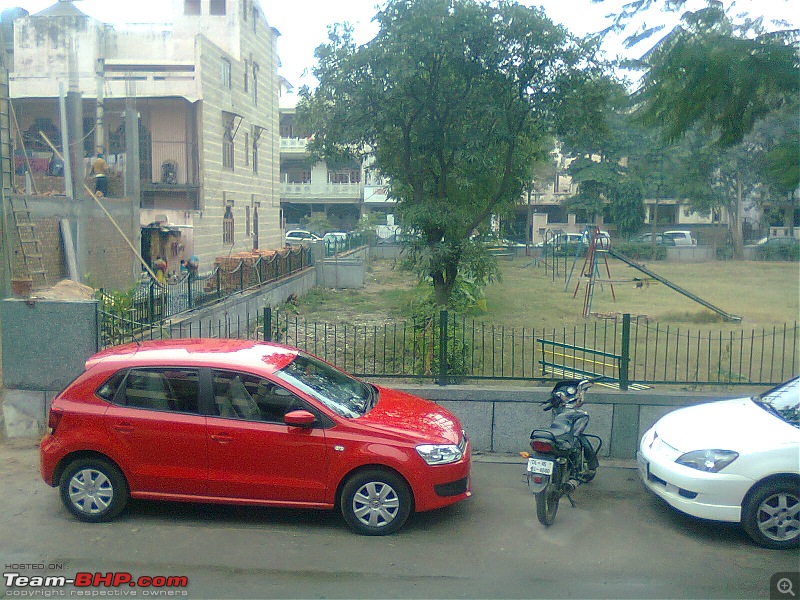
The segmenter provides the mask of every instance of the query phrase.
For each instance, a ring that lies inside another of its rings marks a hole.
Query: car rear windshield
[[[356,418],[363,415],[375,404],[377,397],[374,388],[315,358],[301,353],[289,364],[274,373],[277,377],[310,395],[341,416],[347,418]]]
[[[753,398],[754,402],[793,426],[800,428],[800,378],[796,378],[788,382],[768,391],[761,395]]]

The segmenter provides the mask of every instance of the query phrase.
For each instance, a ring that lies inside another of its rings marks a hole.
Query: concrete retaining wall
[[[457,416],[470,436],[475,450],[486,452],[513,453],[528,449],[528,442],[532,429],[548,426],[552,414],[543,411],[540,403],[547,399],[551,388],[479,388],[468,386],[401,386],[388,381],[388,385],[439,403]],[[739,396],[747,394],[741,390],[711,393],[669,392],[653,390],[638,392],[620,392],[596,386],[589,390],[585,410],[590,414],[591,422],[587,432],[601,437],[603,441],[602,456],[617,458],[633,458],[640,438],[661,416],[682,406]]]
[[[706,262],[715,260],[715,249],[711,246],[701,246],[683,246],[667,247],[667,260],[678,262]]]
[[[344,289],[363,288],[365,284],[366,263],[369,258],[370,252],[369,248],[364,247],[347,253],[315,261],[315,267],[317,274],[317,285],[321,287]]]
[[[0,318],[2,322],[2,363],[3,383],[6,388],[43,391],[63,388],[82,371],[84,360],[99,350],[96,300],[78,301],[68,300],[18,299],[9,298],[0,302]]]
[[[170,320],[167,328],[170,337],[247,337],[247,331],[237,329],[237,323],[241,323],[241,327],[245,327],[248,322],[255,319],[266,306],[276,307],[285,303],[290,296],[301,297],[317,285],[316,268],[309,268],[285,278],[277,282],[268,284],[260,288],[233,294],[217,303],[184,313]]]

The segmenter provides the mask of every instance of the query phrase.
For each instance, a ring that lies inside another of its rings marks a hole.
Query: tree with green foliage
[[[309,215],[301,219],[301,225],[305,227],[310,231],[318,236],[322,236],[326,233],[334,229],[333,225],[325,212],[313,212]]]
[[[459,276],[485,284],[496,275],[496,266],[481,245],[469,239],[473,231],[493,214],[516,202],[527,186],[531,164],[548,157],[550,140],[574,122],[601,123],[593,102],[586,102],[595,82],[603,77],[605,66],[595,61],[596,43],[574,39],[564,28],[551,23],[540,9],[526,7],[511,1],[492,2],[469,0],[390,0],[375,18],[381,28],[375,39],[359,47],[354,43],[348,26],[332,28],[329,42],[316,49],[318,64],[313,72],[320,84],[313,92],[303,89],[297,115],[315,135],[310,150],[323,159],[374,154],[376,167],[390,180],[390,192],[405,230],[413,233],[407,253],[419,274],[432,280],[437,305],[446,306]]]
[[[687,160],[687,183],[695,185],[695,195],[690,197],[694,205],[711,210],[717,207],[726,207],[729,217],[729,226],[738,256],[742,255],[742,222],[744,190],[763,182],[781,189],[789,200],[798,180],[793,174],[781,181],[781,173],[797,173],[797,158],[800,145],[796,127],[783,129],[777,138],[756,140],[747,138],[761,123],[779,114],[797,114],[800,85],[800,63],[797,58],[797,29],[765,33],[761,20],[749,18],[737,25],[729,18],[721,2],[709,0],[705,9],[683,14],[683,25],[666,36],[640,63],[647,69],[640,87],[633,96],[642,122],[660,128],[666,141],[674,142],[694,132],[701,143]],[[753,181],[752,156],[761,151],[771,152],[758,173],[762,181]],[[641,0],[634,8],[641,11],[654,4],[653,0]]]
[[[563,146],[573,158],[568,169],[574,181],[579,185],[577,194],[563,203],[564,207],[578,215],[580,220],[597,223],[597,216],[602,215],[615,225],[619,234],[626,236],[636,233],[644,223],[644,200],[646,191],[652,192],[654,186],[649,185],[653,178],[654,134],[633,121],[628,104],[627,90],[622,84],[609,79],[605,82],[606,86],[603,127],[588,131],[583,127],[577,127],[563,136]]]

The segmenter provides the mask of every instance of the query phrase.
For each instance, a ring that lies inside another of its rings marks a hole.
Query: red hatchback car
[[[51,402],[49,431],[40,444],[41,473],[46,483],[59,489],[65,507],[83,521],[96,522],[112,519],[125,508],[128,498],[327,509],[338,508],[353,531],[369,535],[389,534],[399,529],[413,510],[420,512],[447,506],[470,496],[470,444],[457,418],[440,406],[412,395],[362,382],[317,358],[288,346],[244,340],[180,339],[129,344],[104,350],[87,360],[85,371]]]

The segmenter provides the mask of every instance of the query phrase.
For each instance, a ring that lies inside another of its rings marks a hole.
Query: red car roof
[[[140,343],[135,342],[105,349],[89,358],[84,365],[87,370],[100,363],[115,363],[145,366],[201,366],[227,368],[248,367],[273,372],[289,364],[297,355],[299,351],[295,348],[274,343],[249,340],[209,338],[191,338],[144,341]]]

